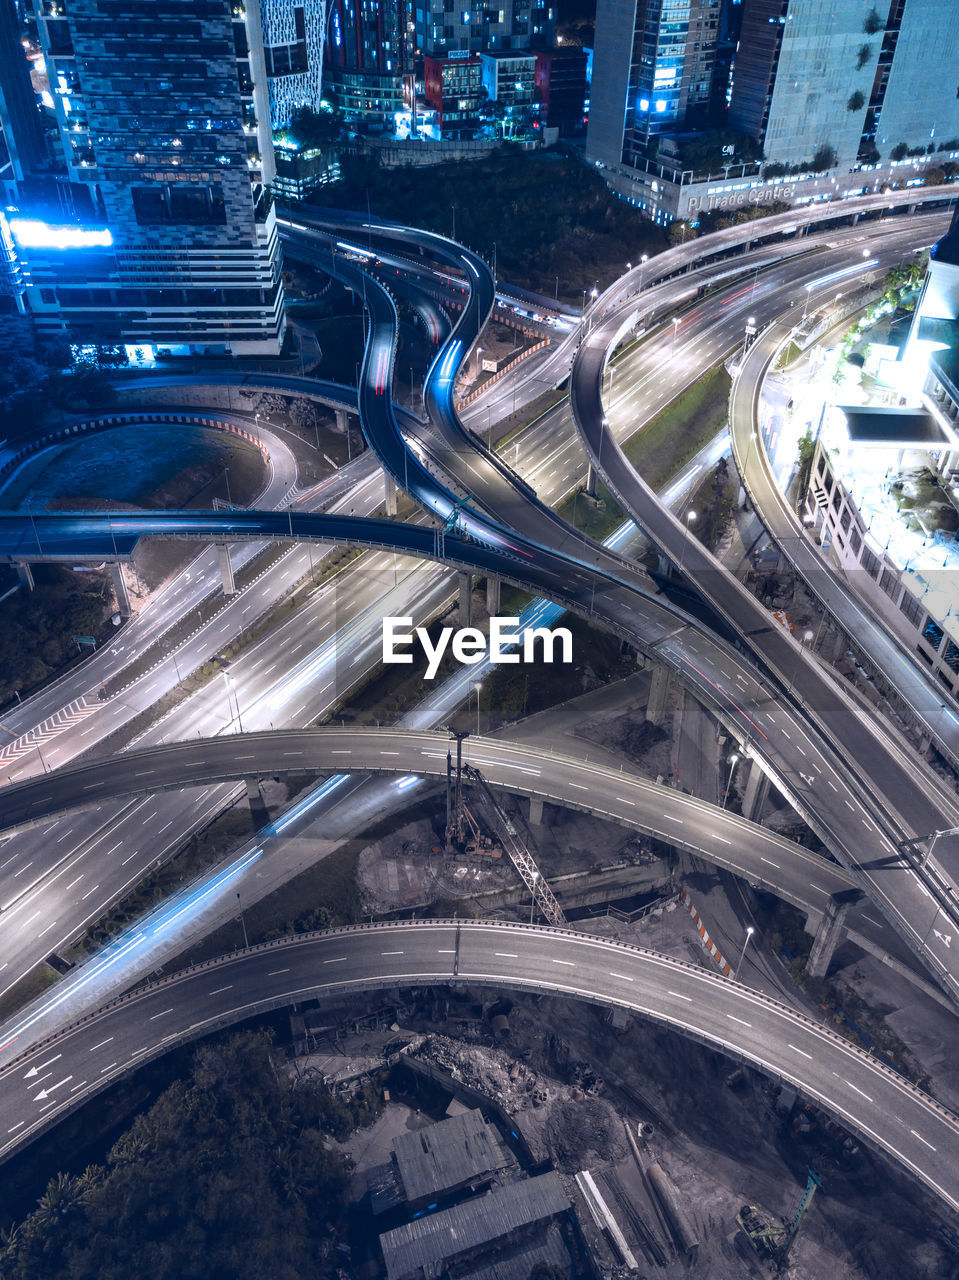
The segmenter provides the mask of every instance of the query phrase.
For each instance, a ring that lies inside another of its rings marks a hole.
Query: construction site
[[[933,1198],[792,1088],[634,1014],[549,995],[501,994],[458,986],[393,991],[339,1008],[324,1004],[299,1007],[291,1020],[293,1076],[315,1075],[346,1094],[372,1077],[383,1083],[387,1102],[379,1121],[342,1144],[354,1163],[350,1274],[398,1280],[520,1280],[568,1277],[788,1277],[799,1280],[959,1276],[959,1237]],[[444,783],[425,785],[414,808],[358,857],[357,880],[364,911],[510,919],[544,923],[653,948],[799,1004],[812,1016],[862,1039],[950,1106],[959,1098],[959,1080],[948,1052],[951,1013],[908,980],[846,941],[828,955],[829,982],[807,978],[811,942],[799,913],[710,864],[612,822],[493,789],[467,757],[469,733],[451,731]],[[651,675],[645,671],[509,728],[511,737],[545,735],[562,751],[568,721],[595,758],[636,743],[633,761],[651,776],[708,797],[733,782],[713,720],[678,689],[665,690],[658,735],[643,734]],[[792,831],[796,817],[773,792],[759,799],[763,824]]]

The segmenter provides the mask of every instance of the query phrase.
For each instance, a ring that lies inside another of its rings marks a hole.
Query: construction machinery
[[[768,1220],[755,1205],[743,1205],[736,1217],[737,1225],[742,1236],[751,1248],[760,1258],[774,1262],[779,1270],[787,1264],[792,1246],[804,1217],[816,1192],[823,1185],[818,1176],[809,1168],[806,1187],[792,1220],[786,1224]]]

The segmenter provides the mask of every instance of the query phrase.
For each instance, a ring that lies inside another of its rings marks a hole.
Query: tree
[[[900,161],[906,157],[909,149],[905,142],[900,142],[890,151],[890,158],[895,161]]]
[[[883,19],[874,7],[866,16],[863,23],[863,29],[864,33],[871,35],[883,30],[884,26]]]
[[[799,467],[797,481],[797,508],[802,506],[806,496],[815,449],[815,442],[808,431],[800,438],[798,455]]]
[[[864,43],[858,48],[857,55],[856,69],[860,70],[871,60],[871,47],[868,43]]]
[[[864,95],[860,90],[856,90],[849,98],[847,104],[847,109],[854,112],[860,110],[865,104],[866,99]]]
[[[834,147],[828,143],[824,143],[815,152],[809,167],[814,172],[822,172],[836,166],[838,159],[837,153]]]

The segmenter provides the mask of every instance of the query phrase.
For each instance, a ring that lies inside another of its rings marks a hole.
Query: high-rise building
[[[417,0],[414,12],[417,50],[431,56],[442,56],[457,52],[474,54],[500,50],[523,50],[532,46],[546,47],[552,44],[555,27],[556,10],[549,0],[498,0],[495,5],[468,0]]]
[[[711,99],[713,66],[719,34],[721,0],[598,0],[587,153],[592,160],[610,167],[642,164],[654,136],[683,131],[704,116]]]
[[[411,18],[407,0],[330,0],[324,72],[326,91],[349,123],[383,131],[392,131],[395,116],[412,102],[413,50]]]
[[[39,165],[45,150],[36,98],[30,80],[28,65],[21,46],[21,24],[12,0],[0,0],[0,197],[6,206],[16,202],[16,184]]]
[[[66,330],[76,341],[176,345],[241,352],[278,352],[285,324],[276,221],[268,188],[274,169],[266,60],[258,5],[226,0],[32,0],[56,112],[66,189],[87,190],[93,226],[57,225],[33,216],[26,200],[10,223],[22,259],[28,300],[39,330]]]
[[[479,109],[485,95],[482,62],[478,57],[463,57],[435,58],[428,56],[424,59],[424,96],[427,103],[436,113],[436,124],[445,138],[473,138],[479,125]]]
[[[259,0],[260,21],[264,66],[267,82],[272,129],[277,130],[289,125],[296,111],[303,107],[317,112],[322,98],[322,80],[326,0]],[[255,46],[251,45],[251,58],[258,57]]]
[[[762,148],[767,161],[795,166],[811,159],[817,151],[839,168],[889,157],[892,150],[936,149],[940,142],[959,137],[959,8],[953,0],[878,0],[873,8],[857,0],[744,0],[741,35],[734,68],[729,124],[752,137]]]
[[[587,74],[588,56],[585,49],[564,45],[558,48],[536,53],[535,78],[536,96],[540,104],[541,122],[545,127],[558,129],[561,136],[567,136],[582,132],[584,125],[584,115],[587,92]]]

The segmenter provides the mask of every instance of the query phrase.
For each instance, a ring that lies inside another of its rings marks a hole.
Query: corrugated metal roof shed
[[[540,1262],[556,1266],[568,1277],[572,1269],[572,1261],[558,1226],[551,1223],[542,1233],[542,1237],[527,1245],[502,1251],[502,1256],[498,1256],[481,1268],[459,1274],[459,1280],[527,1280],[534,1267]]]
[[[406,1198],[411,1204],[459,1187],[481,1176],[503,1168],[512,1163],[512,1158],[499,1142],[496,1130],[487,1124],[478,1110],[472,1110],[425,1128],[399,1135],[394,1141],[393,1148]]]
[[[530,1225],[550,1218],[564,1211],[570,1203],[558,1175],[550,1172],[531,1179],[501,1187],[447,1210],[418,1219],[381,1235],[380,1240],[389,1280],[404,1280],[421,1272],[425,1277],[439,1276],[444,1262],[479,1249],[484,1245]]]

